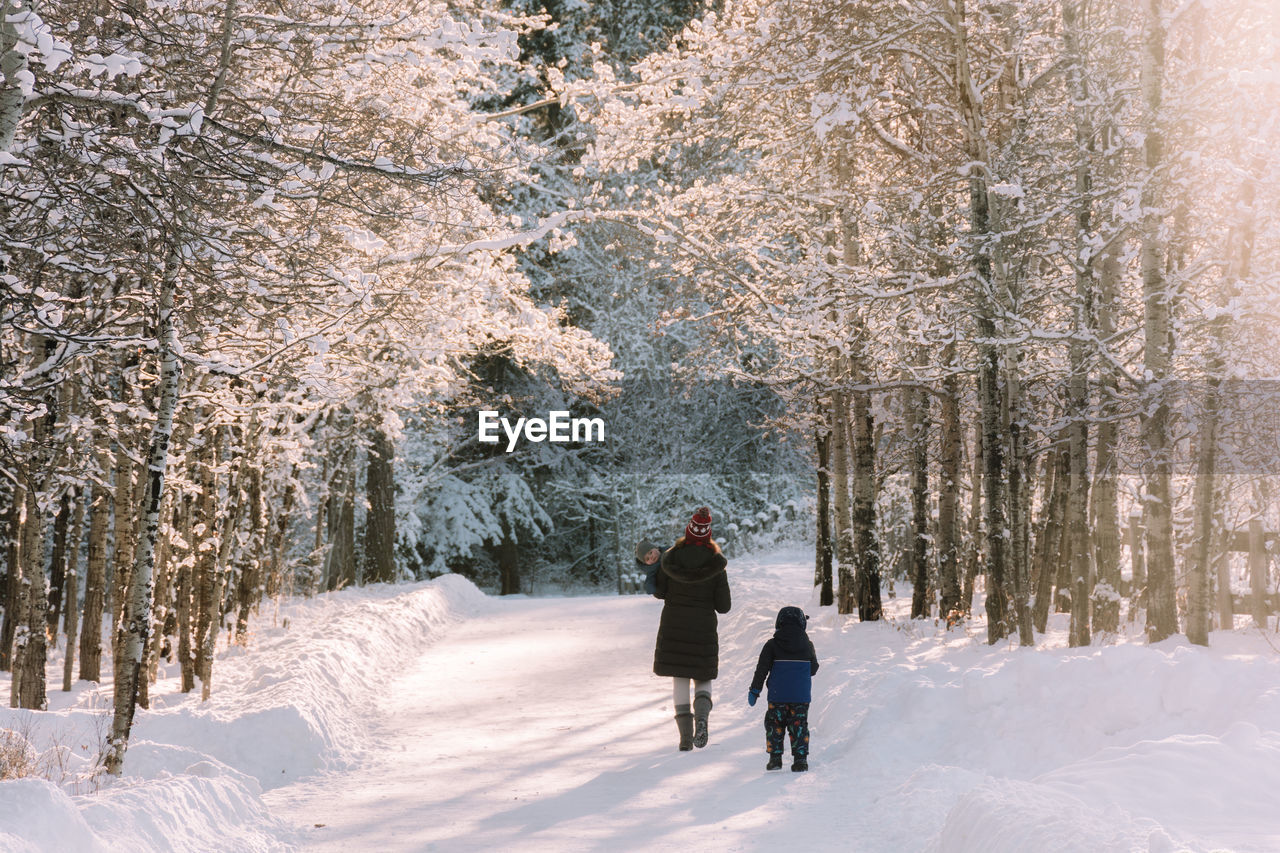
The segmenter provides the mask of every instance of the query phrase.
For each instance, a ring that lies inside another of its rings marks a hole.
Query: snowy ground
[[[1280,653],[1256,630],[1214,633],[1209,651],[1172,640],[1152,648],[1124,637],[1084,650],[1065,649],[1065,624],[1056,623],[1038,651],[986,646],[980,622],[950,633],[905,618],[908,598],[889,599],[886,623],[859,624],[818,609],[810,591],[811,551],[732,563],[733,612],[721,620],[721,664],[709,747],[677,753],[668,680],[650,675],[653,636],[661,603],[645,596],[486,599],[458,577],[407,587],[350,591],[288,606],[291,628],[260,629],[248,653],[233,649],[216,664],[214,699],[204,707],[162,683],[154,712],[141,714],[129,759],[135,778],[93,794],[67,795],[50,784],[29,780],[0,783],[0,850],[434,850],[764,850],[786,848],[961,851],[1280,850]],[[765,772],[761,707],[745,705],[750,673],[778,606],[804,605],[823,668],[816,677],[810,773]],[[42,719],[47,730],[93,726],[93,692],[82,686]],[[0,728],[32,716],[4,710]],[[58,738],[36,731],[38,744]]]

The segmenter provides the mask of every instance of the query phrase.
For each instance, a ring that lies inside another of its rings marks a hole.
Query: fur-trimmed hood
[[[714,549],[699,545],[684,544],[672,547],[663,556],[661,562],[663,572],[674,580],[686,583],[698,583],[710,580],[727,567],[727,561],[717,545]]]

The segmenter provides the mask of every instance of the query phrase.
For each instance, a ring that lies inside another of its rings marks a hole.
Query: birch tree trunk
[[[1117,488],[1118,468],[1117,448],[1118,430],[1112,418],[1115,410],[1110,404],[1116,395],[1117,384],[1113,369],[1104,363],[1099,366],[1100,378],[1098,384],[1101,400],[1101,418],[1096,431],[1094,482],[1091,490],[1095,562],[1098,582],[1095,587],[1093,620],[1096,630],[1113,633],[1119,630],[1121,577],[1120,562],[1121,539]],[[1120,266],[1113,250],[1106,250],[1099,261],[1098,335],[1104,341],[1109,341],[1115,333],[1115,315]]]
[[[22,76],[28,73],[27,53],[19,48],[18,34],[14,19],[27,17],[33,13],[29,0],[6,0],[0,7],[0,152],[8,151],[12,147],[17,130],[23,114],[25,97],[21,83]]]
[[[83,533],[86,497],[85,491],[82,487],[76,490],[74,501],[75,505],[71,523],[71,546],[69,550],[65,575],[64,618],[64,631],[66,636],[62,692],[70,692],[73,685],[73,674],[77,642],[79,607],[78,599],[80,542]]]
[[[1145,180],[1141,193],[1142,210],[1140,264],[1143,286],[1144,328],[1144,374],[1153,382],[1156,399],[1147,405],[1141,428],[1146,459],[1144,512],[1146,533],[1147,601],[1146,632],[1151,643],[1163,640],[1178,631],[1175,591],[1171,475],[1169,455],[1169,411],[1162,383],[1168,377],[1172,354],[1171,296],[1167,284],[1160,230],[1162,221],[1160,184],[1164,165],[1164,141],[1160,118],[1162,101],[1165,46],[1164,0],[1147,0],[1141,79],[1143,102]]]
[[[179,259],[175,248],[167,259],[160,284],[157,324],[157,352],[160,369],[159,397],[148,457],[146,497],[143,509],[144,530],[137,551],[128,589],[119,655],[115,663],[114,715],[105,760],[107,773],[121,775],[136,707],[139,675],[150,622],[152,572],[154,567],[154,552],[160,520],[160,509],[164,491],[167,456],[180,389],[181,372],[173,314]]]
[[[1210,374],[1206,382],[1203,405],[1196,445],[1197,468],[1194,492],[1195,518],[1195,537],[1194,552],[1189,571],[1186,632],[1187,638],[1193,644],[1207,646],[1210,616],[1211,574],[1213,527],[1218,428],[1220,379],[1216,372]],[[1228,613],[1223,627],[1231,627],[1228,589]],[[1209,370],[1222,369],[1215,359]]]
[[[981,101],[971,75],[965,0],[953,0],[951,14],[956,95],[965,123],[965,144],[970,163],[968,170],[971,239],[970,260],[979,293],[977,308],[979,403],[981,425],[986,549],[988,642],[992,644],[1008,635],[1008,539],[1010,531],[1006,514],[1007,503],[1002,415],[1004,391],[1000,366],[1000,352],[996,342],[996,320],[999,310],[988,241],[991,233],[989,201],[984,167],[991,162],[985,143],[986,130]]]

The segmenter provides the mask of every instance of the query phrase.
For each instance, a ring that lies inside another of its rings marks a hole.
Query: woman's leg
[[[706,745],[709,737],[708,721],[709,713],[712,707],[711,680],[700,680],[694,682],[694,699],[693,706],[695,727],[693,740],[694,746],[701,748]]]
[[[680,738],[679,747],[680,751],[687,751],[693,749],[694,724],[690,701],[690,683],[688,678],[673,678],[673,701],[676,721]]]

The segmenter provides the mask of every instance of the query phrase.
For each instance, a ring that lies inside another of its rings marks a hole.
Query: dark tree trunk
[[[909,414],[913,422],[911,456],[912,532],[910,570],[913,586],[911,618],[927,618],[930,614],[929,563],[929,511],[928,444],[930,433],[929,398],[926,393],[917,391],[908,395]]]
[[[1012,595],[1012,618],[1018,630],[1020,646],[1029,647],[1035,645],[1030,602],[1029,540],[1030,516],[1030,473],[1025,442],[1020,384],[1016,357],[1008,364],[1006,429],[1009,439],[1009,458],[1007,464],[1009,511],[1009,564]]]
[[[44,544],[45,534],[36,494],[25,486],[15,490],[25,503],[19,526],[21,542],[17,561],[21,572],[18,579],[19,632],[15,635],[10,707],[42,710],[47,707],[46,672],[47,647],[45,630],[46,624],[47,590],[44,569]]]
[[[395,581],[395,554],[396,532],[394,470],[394,444],[382,429],[376,427],[370,430],[367,473],[367,494],[369,507],[366,519],[365,538],[365,582],[388,583]]]
[[[520,582],[518,562],[518,551],[517,544],[509,529],[504,524],[504,535],[499,547],[498,555],[500,578],[500,595],[516,594],[520,593]]]
[[[8,480],[4,480],[0,492],[8,502],[0,526],[4,534],[4,565],[5,571],[3,589],[3,623],[0,627],[0,670],[8,671],[12,670],[12,653],[18,615],[19,569],[17,562],[20,556],[19,539],[19,526],[20,508],[17,503],[17,493]]]
[[[105,604],[107,556],[107,536],[111,510],[109,492],[95,481],[91,489],[89,533],[83,616],[80,640],[80,659],[79,676],[80,680],[99,682],[101,677],[102,624]]]
[[[249,481],[247,499],[249,510],[248,517],[250,546],[240,553],[237,560],[240,566],[237,576],[238,580],[236,591],[237,613],[235,627],[235,642],[244,645],[248,640],[248,624],[251,612],[255,609],[263,594],[263,579],[264,563],[267,559],[265,521],[262,503],[262,468],[255,464],[249,468],[248,477]]]
[[[69,692],[72,688],[75,657],[78,635],[79,605],[78,599],[80,543],[84,528],[85,500],[85,490],[81,487],[76,490],[75,505],[71,525],[71,546],[69,550],[65,578],[64,615],[64,628],[66,640],[62,691]]]
[[[1033,627],[1042,633],[1046,631],[1056,579],[1063,561],[1063,520],[1069,469],[1068,450],[1059,438],[1059,444],[1049,455],[1045,463],[1044,489],[1041,504],[1042,516],[1035,542],[1034,556],[1036,571],[1036,590],[1033,611]]]
[[[355,492],[354,459],[350,452],[344,450],[339,456],[329,486],[327,517],[328,541],[329,548],[326,554],[324,575],[327,590],[334,590],[355,584],[355,513],[354,496]]]
[[[73,509],[72,496],[68,490],[60,498],[53,526],[53,538],[49,568],[49,587],[46,614],[46,636],[56,645],[59,623],[61,619],[69,547],[68,536]],[[77,539],[72,547],[78,547],[79,543]]]
[[[829,606],[834,603],[833,580],[833,545],[831,536],[830,477],[829,469],[831,440],[831,433],[819,431],[816,435],[816,443],[818,460],[817,475],[817,532],[815,576],[815,586],[820,587],[820,606]]]
[[[196,502],[197,510],[192,520],[197,523],[203,521],[206,526],[206,536],[213,541],[197,549],[190,579],[192,586],[191,621],[192,629],[191,650],[194,678],[202,678],[204,671],[204,652],[207,635],[216,634],[218,569],[217,565],[218,549],[217,531],[225,529],[225,521],[220,525],[215,522],[219,514],[219,488],[216,470],[218,465],[221,427],[213,426],[207,430],[204,456],[200,470],[201,490]]]
[[[1002,394],[998,352],[994,346],[986,346],[980,357],[980,408],[982,428],[982,456],[984,500],[984,520],[983,531],[987,553],[986,565],[988,582],[985,608],[988,619],[988,643],[993,644],[1009,634],[1008,616],[1009,604],[1007,589],[1008,585],[1007,534],[1004,451],[1001,427]],[[995,335],[994,322],[982,321],[978,333],[986,339]]]
[[[195,658],[193,649],[194,611],[196,604],[193,566],[194,554],[188,554],[179,562],[175,579],[175,599],[174,603],[178,637],[177,655],[180,669],[181,691],[188,694],[195,688]],[[187,531],[191,528],[193,509],[199,505],[195,496],[183,495],[180,528]]]
[[[285,552],[289,540],[288,533],[297,494],[297,487],[291,482],[287,487],[282,503],[274,508],[275,516],[271,529],[268,551],[270,556],[266,572],[264,591],[267,596],[274,597],[282,593],[285,587],[284,577],[286,569]]]
[[[940,414],[941,419],[940,480],[938,488],[938,535],[937,542],[940,595],[940,612],[949,627],[955,624],[966,610],[959,572],[959,493],[961,481],[962,451],[962,429],[960,419],[957,378],[949,371],[943,381]],[[955,359],[955,343],[949,343],[943,353],[943,364],[949,368]]]
[[[981,538],[983,481],[982,470],[983,453],[981,424],[980,419],[975,421],[972,440],[971,481],[972,486],[970,505],[968,539],[963,593],[964,611],[966,615],[971,614],[975,585],[983,560],[983,551]]]

